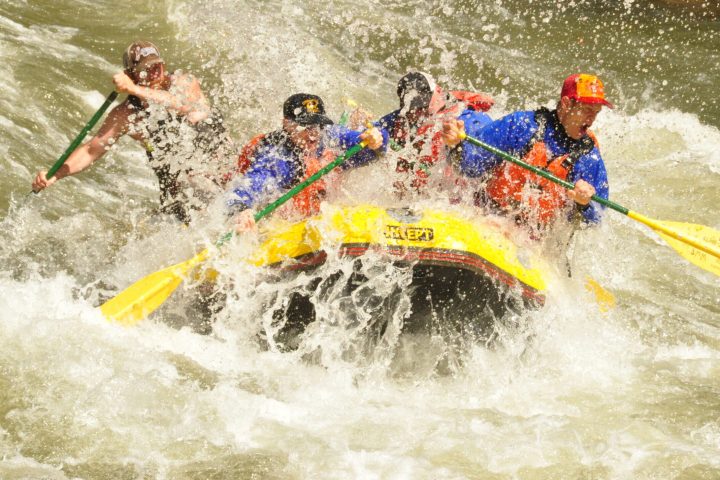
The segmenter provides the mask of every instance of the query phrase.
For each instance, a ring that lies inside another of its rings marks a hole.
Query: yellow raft
[[[250,259],[252,264],[285,272],[310,271],[325,263],[331,248],[340,257],[360,259],[371,251],[376,262],[378,254],[394,264],[409,266],[413,269],[413,282],[407,289],[412,295],[411,318],[406,318],[405,323],[407,327],[434,330],[431,319],[454,317],[452,321],[456,326],[477,323],[480,316],[496,319],[507,311],[543,305],[550,270],[542,260],[529,251],[519,247],[494,223],[475,218],[466,218],[453,212],[434,210],[388,209],[369,205],[338,207],[327,205],[322,214],[297,223],[281,225],[271,223],[264,241]],[[290,309],[313,317],[301,320],[304,325],[314,319],[314,313],[296,306]],[[486,331],[490,327],[486,324],[479,328]],[[303,307],[312,307],[306,301]]]

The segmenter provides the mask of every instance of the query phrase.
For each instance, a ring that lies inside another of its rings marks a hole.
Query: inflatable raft
[[[548,282],[549,270],[543,260],[515,244],[497,224],[480,219],[466,218],[456,213],[437,210],[388,209],[369,205],[336,207],[326,205],[322,214],[296,223],[281,225],[271,222],[260,246],[250,259],[254,265],[271,269],[277,278],[302,272],[311,272],[327,262],[328,257],[361,261],[371,257],[374,262],[383,261],[412,271],[412,283],[403,287],[403,292],[411,297],[411,307],[403,320],[404,331],[435,333],[451,330],[462,334],[469,333],[486,336],[492,332],[494,322],[508,313],[543,305]],[[328,282],[318,278],[305,291],[293,293],[281,312],[275,312],[276,319],[286,324],[282,332],[295,335],[315,319],[314,304],[320,297],[312,294],[316,288],[327,288]],[[350,284],[362,283],[354,279]]]

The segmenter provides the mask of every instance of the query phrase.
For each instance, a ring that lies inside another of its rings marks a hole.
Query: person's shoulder
[[[180,70],[176,70],[169,74],[171,80],[171,84],[178,87],[193,87],[195,86],[200,87],[201,82],[198,78],[191,73]]]
[[[503,117],[502,120],[518,124],[535,124],[536,110],[519,110],[511,113]]]
[[[278,131],[274,131],[262,137],[259,142],[256,152],[256,158],[258,159],[262,158],[275,161],[292,161],[292,152],[287,143],[287,137],[282,130]]]
[[[268,133],[260,134],[255,137],[260,137],[260,146],[266,148],[278,148],[286,145],[288,140],[288,136],[286,132],[282,129],[278,129]]]
[[[504,116],[488,124],[488,128],[506,131],[507,133],[520,134],[524,134],[530,132],[534,132],[538,126],[535,117],[535,111],[515,111]]]
[[[388,129],[395,120],[399,114],[400,110],[395,110],[383,116],[376,122],[379,126]]]
[[[481,111],[470,109],[466,109],[458,116],[458,120],[463,121],[466,129],[470,132],[475,132],[489,124],[493,121],[489,115]]]
[[[493,119],[486,113],[482,111],[470,109],[469,108],[463,110],[460,114],[458,119],[464,120],[462,119],[480,120],[487,123]]]
[[[251,170],[259,170],[274,169],[280,164],[291,161],[288,152],[276,145],[263,145],[256,150],[251,165]]]
[[[588,161],[592,163],[604,163],[602,157],[600,150],[598,145],[594,145],[583,157]]]
[[[140,112],[138,107],[129,95],[126,99],[112,109],[106,118],[106,122],[119,122],[129,121],[133,115],[136,115]]]
[[[581,170],[596,171],[599,169],[605,169],[605,165],[599,147],[595,143],[591,148],[581,155],[578,158],[576,162],[575,167]]]
[[[585,157],[586,156],[596,161],[602,162],[602,158],[600,150],[600,144],[594,132],[587,130],[585,136],[580,140],[582,145],[582,149],[585,153]]]

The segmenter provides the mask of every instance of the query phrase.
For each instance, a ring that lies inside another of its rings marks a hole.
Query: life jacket
[[[262,133],[253,137],[241,148],[235,167],[228,172],[223,177],[223,183],[226,184],[237,176],[242,175],[248,170],[255,156],[255,154],[261,142],[266,138],[266,134]]]
[[[259,149],[267,147],[274,147],[283,148],[292,152],[292,160],[301,174],[293,181],[291,186],[295,186],[310,177],[335,158],[334,153],[327,149],[319,156],[309,155],[304,155],[291,144],[285,131],[280,130],[265,134],[260,134],[255,136],[241,149],[234,175],[243,175],[252,164]],[[289,218],[299,215],[305,218],[319,213],[320,205],[326,194],[326,184],[323,179],[319,179],[292,197],[292,202],[287,203],[281,207],[278,213],[283,216]]]
[[[320,205],[327,193],[325,180],[322,178],[317,180],[292,197],[292,207],[294,212],[305,218],[318,214],[320,210]],[[319,157],[306,155],[303,159],[304,163],[304,175],[293,184],[296,185],[307,179],[332,161],[335,157],[333,152],[329,150],[325,150]]]
[[[505,213],[515,213],[518,223],[526,223],[533,227],[537,226],[543,228],[556,219],[559,215],[570,203],[566,189],[515,164],[506,162],[496,168],[483,193],[492,206]],[[597,144],[597,140],[591,132],[578,141],[578,145],[566,154],[555,157],[550,157],[549,151],[544,141],[547,124],[551,121],[551,112],[545,108],[535,111],[535,118],[538,128],[526,146],[522,158],[524,162],[546,171],[563,180],[567,180],[572,173],[575,162],[582,156],[591,152]]]
[[[425,188],[429,180],[431,167],[440,161],[445,159],[445,146],[439,122],[442,118],[459,116],[462,111],[463,103],[467,109],[478,111],[488,111],[494,103],[493,99],[488,95],[464,91],[450,91],[448,95],[444,94],[440,87],[436,86],[433,96],[430,102],[428,117],[415,130],[414,134],[404,118],[398,117],[390,130],[390,136],[400,147],[405,146],[411,134],[413,138],[411,145],[414,161],[401,156],[396,165],[396,173],[407,173],[412,171],[414,175],[410,182],[410,187],[419,192]],[[425,147],[429,141],[430,147]]]
[[[250,166],[260,143],[266,136],[266,134],[262,133],[255,136],[248,141],[248,143],[243,146],[238,157],[235,173],[237,175],[244,174]]]
[[[396,172],[403,173],[412,172],[414,175],[409,185],[415,190],[420,191],[427,185],[430,174],[430,168],[442,158],[444,151],[444,144],[441,131],[432,132],[431,130],[434,126],[432,122],[427,122],[417,128],[415,138],[412,144],[412,151],[415,155],[415,161],[402,157],[396,162]],[[427,141],[431,142],[429,151],[424,148]]]
[[[459,101],[464,103],[467,108],[476,111],[480,111],[487,112],[494,104],[494,99],[487,94],[464,91],[450,91],[450,94]]]

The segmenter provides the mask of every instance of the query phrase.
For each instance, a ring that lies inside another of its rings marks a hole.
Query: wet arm
[[[279,155],[273,154],[266,154],[257,159],[232,191],[232,195],[227,202],[229,215],[242,210],[255,207],[264,198],[285,188],[289,187],[296,174],[293,164]]]
[[[162,105],[169,109],[174,110],[183,115],[187,115],[192,124],[205,119],[208,117],[210,110],[209,104],[201,89],[199,81],[195,78],[186,74],[182,74],[175,77],[173,82],[174,92],[159,89],[155,89],[137,85],[133,83],[122,89],[127,93],[136,96],[146,101],[153,103]]]
[[[606,169],[597,147],[590,154],[580,157],[577,162],[573,173],[573,182],[583,180],[589,183],[594,187],[596,191],[595,195],[605,199],[609,199],[609,186]],[[587,206],[577,206],[585,222],[592,224],[600,223],[605,207],[592,200]]]
[[[513,154],[521,149],[532,135],[526,132],[526,126],[519,122],[515,115],[510,115],[488,124],[469,118],[465,112],[459,119],[464,121],[467,134],[483,142],[509,153]],[[485,149],[466,141],[453,153],[459,160],[460,171],[465,175],[471,177],[480,177],[500,164],[503,160]]]
[[[113,109],[103,123],[97,134],[87,142],[82,145],[78,148],[69,156],[67,160],[58,170],[52,179],[49,179],[49,185],[60,179],[69,176],[74,175],[86,169],[105,154],[108,149],[113,145],[116,140],[126,133],[129,124],[128,117],[130,112],[126,104],[121,104]],[[44,172],[40,172],[44,176]]]
[[[339,125],[329,126],[325,131],[325,140],[330,148],[337,148],[338,150],[345,151],[361,142],[361,136],[363,132],[352,130]],[[389,139],[389,135],[386,129],[375,126],[380,132],[383,138],[382,146],[375,150],[369,148],[365,148],[346,160],[342,165],[342,169],[355,168],[370,163],[387,150]]]

